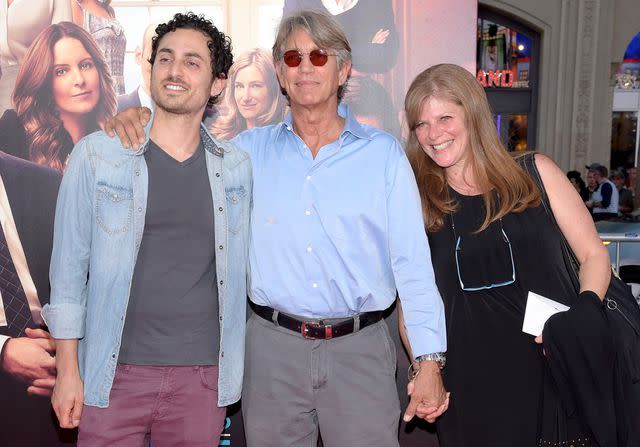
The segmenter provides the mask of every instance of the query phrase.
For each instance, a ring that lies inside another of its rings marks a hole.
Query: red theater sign
[[[515,74],[513,70],[494,70],[486,71],[479,69],[476,77],[479,83],[484,87],[512,87],[515,78]]]

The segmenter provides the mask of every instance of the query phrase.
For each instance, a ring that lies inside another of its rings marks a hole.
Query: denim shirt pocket
[[[229,233],[234,235],[241,231],[244,214],[246,211],[246,201],[248,200],[246,188],[242,185],[238,186],[231,186],[225,188],[227,207],[227,225]]]
[[[109,235],[115,235],[127,232],[130,228],[132,222],[133,212],[133,193],[132,189],[122,187],[99,182],[96,188],[96,217],[99,227]]]

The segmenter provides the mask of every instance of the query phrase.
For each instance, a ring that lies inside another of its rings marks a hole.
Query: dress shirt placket
[[[304,227],[307,228],[305,245],[300,249],[304,250],[304,267],[309,287],[308,294],[322,300],[329,292],[320,252],[314,254],[314,247],[322,247],[321,239],[331,239],[324,229],[322,223],[329,216],[321,216],[318,211],[326,208],[316,205],[322,201],[323,184],[322,186],[323,174],[326,169],[327,161],[335,156],[341,146],[342,137],[336,142],[332,142],[322,147],[315,158],[311,158],[310,167],[304,172],[302,188],[302,196],[305,207],[305,214],[308,224]],[[309,149],[304,146],[309,158],[311,155]]]

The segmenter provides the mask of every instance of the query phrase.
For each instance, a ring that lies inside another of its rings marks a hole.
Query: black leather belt
[[[258,305],[254,303],[251,303],[252,308],[257,315],[270,322],[274,323],[274,313],[278,312],[275,320],[279,326],[301,334],[304,338],[311,339],[330,339],[350,334],[357,330],[362,329],[381,320],[383,316],[383,311],[375,311],[362,313],[358,315],[336,324],[330,324],[326,323],[322,320],[307,321],[301,320],[279,312],[270,307]],[[356,328],[356,319],[359,319],[359,324]]]

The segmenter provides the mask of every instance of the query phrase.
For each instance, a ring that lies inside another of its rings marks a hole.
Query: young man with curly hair
[[[51,270],[51,303],[42,312],[58,347],[56,363],[58,374],[51,401],[62,428],[79,427],[79,446],[139,446],[149,439],[155,447],[183,445],[204,446],[217,445],[225,416],[225,406],[239,400],[243,371],[249,207],[252,185],[250,160],[245,152],[212,137],[200,122],[206,107],[222,91],[232,59],[230,40],[205,18],[190,14],[176,14],[172,20],[157,27],[152,47],[151,95],[157,106],[153,121],[145,127],[146,141],[135,151],[125,150],[118,140],[98,131],[79,142],[72,153],[57,202]]]

